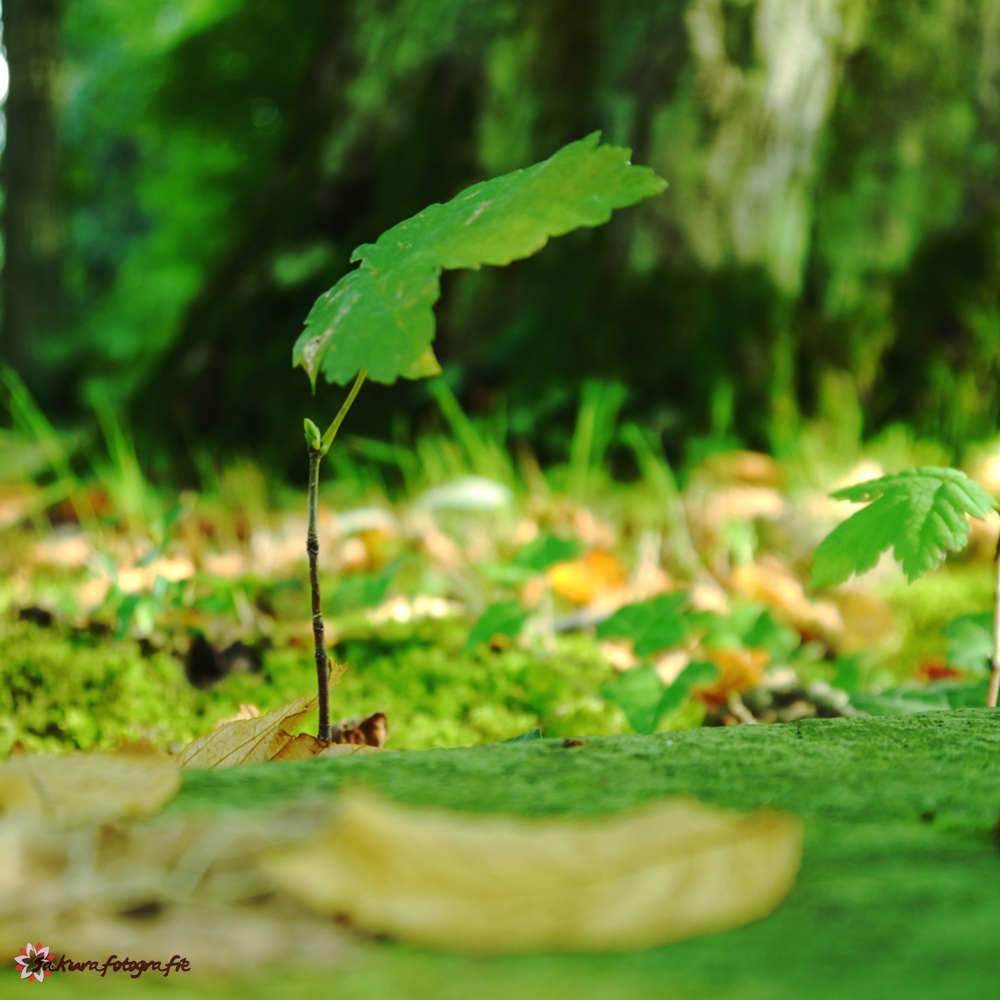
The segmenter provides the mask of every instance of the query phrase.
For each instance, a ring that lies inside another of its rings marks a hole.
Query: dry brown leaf
[[[790,570],[773,559],[766,559],[756,564],[750,564],[734,569],[729,581],[736,590],[753,599],[761,601],[778,611],[798,628],[829,634],[838,633],[843,627],[841,616],[835,604],[828,601],[814,602],[809,600],[801,582]]]
[[[697,514],[698,521],[703,530],[720,533],[728,520],[743,521],[759,518],[775,520],[781,517],[785,510],[785,500],[775,489],[752,486],[734,486],[727,489],[714,491],[706,495]]]
[[[182,767],[196,769],[216,769],[263,762],[275,759],[306,759],[302,756],[278,757],[293,739],[292,732],[318,705],[317,695],[303,697],[263,716],[235,720],[192,742],[179,755],[178,761]],[[336,687],[347,666],[330,662],[330,688]],[[306,743],[300,743],[297,749],[288,752],[293,755],[305,749]]]
[[[845,590],[833,595],[844,623],[843,632],[838,636],[837,649],[843,656],[874,649],[884,650],[897,648],[900,640],[896,617],[891,607],[876,596],[857,590]]]
[[[29,925],[35,938],[49,943],[57,962],[64,954],[77,961],[112,954],[123,956],[168,956],[176,954],[188,959],[192,968],[202,972],[241,974],[265,966],[324,968],[341,966],[357,960],[359,942],[349,931],[331,922],[315,920],[310,913],[296,912],[291,900],[283,907],[270,900],[263,904],[254,903],[226,905],[198,904],[151,904],[144,910],[112,914],[84,913],[58,920],[32,919],[29,924],[0,925],[0,941],[13,956],[24,943]],[[142,982],[158,974],[150,971],[141,977]]]
[[[791,889],[801,860],[802,829],[799,819],[772,811],[742,815],[704,806],[692,800],[674,800],[605,819],[521,819],[474,816],[404,807],[356,789],[341,796],[341,812],[328,828],[304,846],[273,853],[263,868],[277,885],[320,913],[342,916],[366,932],[388,935],[410,944],[450,951],[487,954],[569,951],[622,951],[643,949],[671,941],[735,927],[768,914]]]
[[[361,751],[379,751],[388,738],[388,727],[383,713],[376,713],[364,719],[343,720],[333,731],[333,742],[326,743],[309,734],[301,734],[291,739],[270,759],[276,761],[293,761],[306,760],[318,757],[349,756]]]
[[[197,967],[234,971],[267,962],[304,960],[311,964],[338,963],[353,949],[351,940],[330,922],[316,920],[291,898],[276,892],[256,864],[262,851],[300,841],[323,828],[332,815],[327,804],[313,801],[266,811],[197,811],[158,817],[150,821],[105,823],[66,831],[54,830],[48,823],[0,822],[0,949],[16,952],[29,933],[51,946],[55,955],[64,952],[77,959],[108,954],[184,955]]]
[[[770,663],[770,654],[761,648],[711,648],[704,651],[705,657],[719,669],[720,677],[710,686],[697,686],[692,693],[710,706],[717,708],[727,703],[731,694],[741,694],[762,684],[764,680],[763,670]]]
[[[0,766],[0,814],[43,820],[61,829],[153,815],[177,794],[181,785],[180,769],[174,761],[158,751],[141,745],[124,747],[120,752],[59,755],[17,755]]]
[[[330,745],[309,734],[302,733],[290,739],[269,759],[275,761],[296,761],[312,759]]]
[[[377,712],[367,717],[341,720],[333,730],[331,736],[331,742],[339,744],[358,744],[373,747],[382,747],[387,742],[389,735],[387,719],[384,713]]]
[[[181,753],[178,759],[182,767],[196,769],[215,769],[269,761],[293,738],[287,730],[292,730],[317,707],[317,695],[299,698],[290,704],[260,717],[232,721],[193,741]]]
[[[715,484],[733,483],[777,487],[781,486],[783,477],[780,465],[772,457],[765,454],[749,451],[733,451],[713,454],[705,459],[697,472],[700,476],[708,476]]]

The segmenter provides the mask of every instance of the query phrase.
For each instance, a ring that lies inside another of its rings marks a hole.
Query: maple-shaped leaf
[[[538,252],[551,237],[608,222],[614,209],[628,206],[661,192],[667,184],[648,168],[631,166],[629,149],[599,144],[600,132],[565,146],[545,162],[470,187],[445,204],[435,204],[382,234],[376,243],[359,246],[350,259],[362,263],[317,300],[293,349],[293,364],[303,366],[314,385],[320,371],[330,383],[346,384],[365,368],[372,380],[388,384],[400,377],[419,378],[441,371],[430,347],[435,333],[433,307],[440,294],[439,279],[442,270],[507,264]]]
[[[220,769],[275,760],[300,760],[315,756],[329,745],[305,733],[293,737],[294,730],[317,707],[318,697],[313,695],[300,698],[263,716],[238,717],[224,722],[212,732],[193,741],[184,748],[177,759],[181,767],[188,769]],[[328,682],[330,690],[338,685],[347,668],[347,664],[339,664],[330,660],[328,664]]]
[[[962,550],[971,531],[966,515],[982,519],[995,508],[995,501],[985,489],[958,470],[947,468],[921,467],[857,484],[830,494],[835,499],[869,504],[834,529],[816,549],[810,584],[814,587],[841,583],[854,573],[859,575],[875,566],[882,553],[892,548],[910,583],[937,566],[948,553]]]
[[[613,638],[633,638],[635,642],[635,653],[639,656],[644,656],[676,644],[684,638],[687,628],[679,609],[686,600],[686,594],[671,594],[641,603],[625,605],[597,627],[598,639]]]

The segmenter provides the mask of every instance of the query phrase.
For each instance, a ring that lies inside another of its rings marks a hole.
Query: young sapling
[[[304,367],[313,388],[321,372],[330,383],[354,385],[337,416],[323,435],[311,419],[304,422],[309,461],[309,515],[307,540],[320,713],[319,740],[331,739],[327,663],[318,568],[317,502],[320,465],[365,378],[390,385],[400,377],[415,379],[442,373],[431,346],[435,334],[434,305],[440,294],[440,276],[443,269],[478,268],[484,264],[501,266],[536,253],[551,237],[608,222],[614,209],[626,207],[663,191],[667,183],[648,168],[632,166],[628,149],[600,144],[600,133],[567,145],[542,163],[470,187],[445,204],[435,204],[382,234],[375,243],[358,246],[350,259],[361,263],[317,300],[293,349],[293,364]]]
[[[957,469],[932,467],[921,467],[857,484],[834,492],[831,498],[868,504],[835,528],[815,550],[810,584],[814,587],[842,583],[853,574],[861,574],[875,566],[882,554],[890,548],[911,583],[940,564],[949,552],[959,552],[966,544],[971,530],[967,516],[983,519],[997,507],[994,499],[984,488]],[[986,707],[996,707],[1000,680],[1000,547],[998,543],[996,590],[993,629],[994,640]]]

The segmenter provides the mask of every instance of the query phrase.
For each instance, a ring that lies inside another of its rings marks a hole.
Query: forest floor
[[[832,489],[919,464],[947,464],[948,457],[897,427],[869,444],[845,447],[824,424],[805,428],[798,452],[782,459],[713,445],[675,476],[652,438],[633,426],[603,428],[635,460],[627,476],[612,477],[582,411],[568,464],[542,471],[526,451],[515,457],[472,422],[403,446],[347,439],[333,454],[320,505],[321,578],[330,649],[349,668],[333,695],[333,720],[386,713],[391,752],[185,773],[183,791],[163,816],[255,814],[360,781],[398,800],[478,812],[547,815],[607,814],[676,792],[740,811],[770,805],[804,818],[806,856],[794,891],[771,916],[737,930],[635,954],[469,959],[362,941],[309,916],[346,944],[322,970],[296,944],[283,967],[242,969],[242,959],[280,939],[232,942],[233,953],[176,982],[49,977],[54,996],[172,991],[176,996],[266,998],[330,992],[389,1000],[508,997],[523,992],[566,998],[667,997],[766,1000],[990,995],[1000,900],[996,833],[1000,799],[1000,716],[982,709],[989,653],[998,515],[972,523],[968,548],[910,587],[889,554],[863,578],[815,592],[807,587],[812,550],[855,507],[828,499]],[[305,496],[271,481],[248,460],[205,471],[203,489],[178,493],[149,483],[126,436],[107,432],[107,453],[80,474],[36,413],[32,432],[0,433],[0,756],[113,748],[142,740],[172,754],[233,718],[252,719],[315,691],[305,543]],[[970,453],[965,471],[1000,495],[1000,441]],[[655,608],[655,638],[639,629],[608,634],[606,623],[621,608],[640,618]],[[699,667],[700,684],[679,685],[689,666]],[[143,913],[113,912],[120,929]]]
[[[877,719],[805,720],[782,726],[746,726],[588,739],[578,748],[547,740],[371,756],[187,773],[183,790],[167,813],[201,810],[262,810],[298,796],[323,794],[357,781],[400,801],[479,812],[533,815],[604,815],[663,796],[686,792],[707,803],[743,810],[769,806],[795,813],[805,821],[805,854],[796,886],[772,915],[739,929],[633,954],[470,959],[365,942],[341,964],[320,970],[292,966],[223,979],[194,973],[172,981],[100,979],[94,974],[52,976],[45,984],[52,997],[102,995],[210,997],[277,998],[320,994],[370,997],[374,1000],[441,1000],[532,995],[600,1000],[622,997],[746,1000],[856,1000],[991,996],[996,982],[996,929],[1000,924],[1000,856],[996,834],[1000,806],[1000,715],[975,708]]]
[[[903,436],[833,458],[807,439],[800,457],[780,461],[749,451],[713,452],[677,480],[660,454],[633,428],[638,478],[618,483],[602,465],[560,466],[547,472],[486,442],[467,454],[447,435],[419,440],[420,471],[402,462],[410,481],[395,491],[344,450],[320,498],[320,565],[328,643],[335,658],[351,665],[333,701],[334,718],[387,714],[391,748],[418,749],[501,741],[536,728],[552,738],[750,722],[786,722],[818,715],[889,714],[983,705],[990,647],[991,563],[1000,516],[973,523],[968,549],[911,587],[889,555],[863,578],[816,592],[806,587],[812,549],[854,506],[828,499],[830,489],[941,456]],[[89,478],[0,480],[0,758],[18,744],[32,751],[86,750],[144,738],[173,751],[239,712],[267,712],[307,693],[314,683],[303,496],[269,481],[251,462],[237,462],[208,477],[206,489],[176,494],[147,483],[132,452],[124,445]],[[655,648],[637,649],[636,636],[601,637],[601,625],[616,609],[665,597],[682,601],[680,629]],[[717,681],[694,688],[667,712],[654,718],[635,699],[656,701],[688,664],[713,663]],[[1000,458],[988,449],[968,470],[990,488],[1000,488]]]

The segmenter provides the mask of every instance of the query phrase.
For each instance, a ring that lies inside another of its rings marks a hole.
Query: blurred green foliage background
[[[2,353],[13,360],[46,410],[66,422],[108,406],[129,413],[151,474],[179,481],[195,473],[199,448],[245,449],[281,473],[302,474],[301,415],[334,410],[338,393],[324,386],[311,402],[303,374],[290,368],[290,350],[312,301],[346,270],[350,251],[397,221],[475,181],[535,162],[596,128],[670,180],[668,193],[509,268],[446,274],[439,314],[438,354],[462,406],[473,414],[504,413],[509,438],[527,440],[542,459],[565,458],[583,378],[617,379],[629,388],[622,413],[659,432],[672,459],[703,438],[787,452],[804,417],[862,412],[866,436],[902,420],[955,454],[995,432],[1000,401],[1000,0],[295,0],[4,0],[5,41],[16,93],[27,34],[16,27],[28,8],[54,28],[52,103],[59,287],[38,288],[22,276],[9,222]],[[399,441],[440,415],[423,385],[366,388],[351,419],[354,431]],[[15,298],[35,295],[61,303],[57,318],[30,329],[10,323]],[[6,176],[24,134],[10,101]]]

